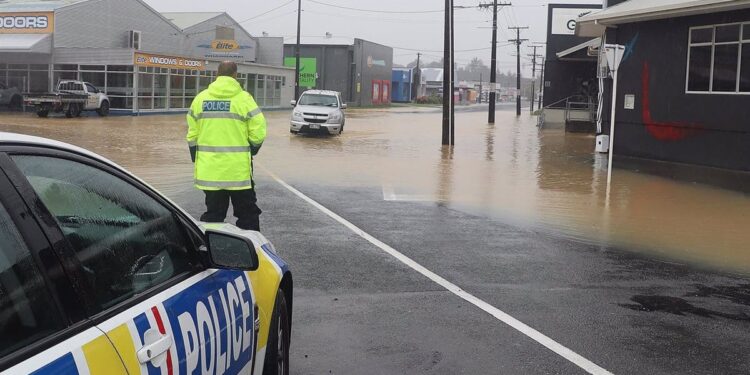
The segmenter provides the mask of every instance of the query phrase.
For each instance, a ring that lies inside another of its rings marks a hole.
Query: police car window
[[[51,303],[51,299],[39,270],[36,266],[29,251],[4,207],[0,206],[0,358],[55,332],[63,327],[55,308]]]
[[[100,310],[106,309],[179,275],[194,270],[198,263],[185,232],[172,212],[138,189],[114,176],[96,168],[69,160],[49,157],[15,155],[13,159],[26,176],[40,198],[57,220],[67,239],[76,252],[88,281],[95,291],[95,298]]]
[[[97,91],[95,87],[90,84],[86,83],[88,84],[85,85],[89,93],[95,93]]]

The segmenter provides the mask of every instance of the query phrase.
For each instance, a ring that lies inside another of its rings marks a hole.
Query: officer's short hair
[[[237,73],[238,69],[237,65],[235,62],[231,61],[225,61],[219,64],[217,76],[224,76],[235,77]]]

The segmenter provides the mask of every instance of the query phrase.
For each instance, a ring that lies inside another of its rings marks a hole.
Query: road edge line
[[[545,335],[508,314],[460,288],[456,285],[431,271],[407,256],[369,234],[337,214],[293,187],[265,168],[261,167],[279,184],[297,196],[358,235],[406,265],[459,297],[484,311],[509,326],[535,341],[591,374],[600,375],[612,375],[612,373]]]

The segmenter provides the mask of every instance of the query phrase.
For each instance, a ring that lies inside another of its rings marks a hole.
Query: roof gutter
[[[658,7],[642,13],[624,12],[614,12],[611,14],[607,14],[607,9],[600,12],[587,15],[578,19],[576,26],[576,34],[580,36],[591,37],[601,36],[608,27],[614,27],[620,24],[650,21],[668,18],[681,17],[711,13],[725,12],[742,9],[750,8],[750,0],[741,0],[739,1],[733,1],[729,4],[725,2],[705,5],[700,5],[686,8]]]

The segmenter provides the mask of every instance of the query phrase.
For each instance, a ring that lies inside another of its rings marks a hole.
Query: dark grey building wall
[[[302,45],[300,49],[300,58],[315,58],[316,60],[318,77],[315,89],[321,89],[338,91],[342,93],[344,100],[350,102],[354,101],[351,80],[353,68],[353,47],[345,45]],[[284,45],[284,57],[294,57],[296,45]]]
[[[318,78],[316,89],[332,90],[341,92],[345,101],[359,105],[368,106],[373,104],[372,99],[372,80],[381,80],[391,83],[393,59],[393,49],[379,44],[355,38],[354,45],[302,45],[300,49],[300,57],[316,58]],[[296,45],[288,44],[284,46],[284,57],[294,57]]]
[[[550,4],[548,8],[547,29],[547,40],[545,58],[545,85],[543,98],[544,106],[550,105],[572,95],[581,94],[583,89],[582,82],[593,79],[596,84],[596,62],[560,61],[555,54],[585,42],[594,38],[582,37],[574,35],[564,35],[552,34],[553,9],[588,9],[597,10],[602,6],[590,4]]]
[[[356,67],[356,72],[355,91],[357,82],[361,83],[361,88],[360,92],[355,92],[355,101],[359,105],[366,106],[373,105],[373,96],[372,92],[373,84],[373,80],[377,80],[384,81],[390,85],[392,77],[393,55],[393,48],[359,39],[355,39],[354,46],[354,56]]]
[[[746,21],[750,21],[750,9],[717,14],[676,18],[656,21],[622,25],[608,35],[608,41],[629,46],[629,51],[620,68],[617,101],[617,117],[615,140],[615,154],[746,171],[750,171],[750,124],[747,120],[750,116],[750,95],[726,94],[685,94],[686,82],[689,27]],[[635,96],[635,108],[630,110],[623,109],[625,94]]]

